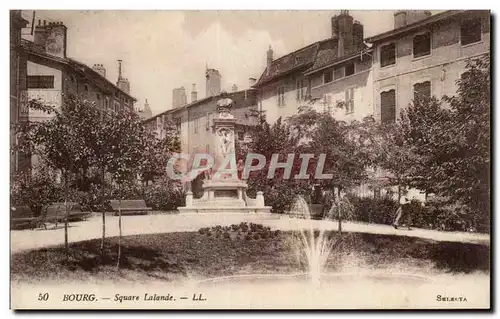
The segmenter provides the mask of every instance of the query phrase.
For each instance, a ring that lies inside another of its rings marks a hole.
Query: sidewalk
[[[274,229],[287,230],[293,230],[312,226],[316,229],[323,229],[336,230],[338,226],[337,221],[292,219],[285,217],[274,219],[264,219],[257,215],[227,214],[157,214],[159,215],[128,216],[122,217],[122,224],[123,236],[146,234],[174,232],[195,231],[203,227],[209,227],[217,225],[228,225],[245,221],[263,224]],[[419,229],[408,230],[400,229],[396,230],[391,226],[386,225],[343,222],[342,229],[347,232],[356,232],[417,237],[432,240],[484,244],[489,245],[490,236],[486,234],[459,232],[447,232]],[[52,229],[53,225],[48,225],[48,229],[26,230],[11,230],[11,253],[62,244],[64,243],[64,227],[59,224],[57,229]],[[70,223],[69,234],[69,242],[75,242],[99,238],[102,236],[102,216],[95,216],[86,221]],[[106,237],[118,236],[118,216],[106,216]]]

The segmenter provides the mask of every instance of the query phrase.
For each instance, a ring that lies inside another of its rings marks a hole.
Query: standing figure
[[[400,218],[401,219],[404,214],[407,220],[407,224],[408,230],[411,230],[411,219],[410,208],[409,206],[410,202],[408,198],[407,197],[403,197],[398,208],[396,212],[396,217],[393,223],[393,227],[398,230]]]

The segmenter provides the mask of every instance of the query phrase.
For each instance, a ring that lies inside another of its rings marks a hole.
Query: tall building
[[[435,96],[439,98],[445,95],[455,95],[457,90],[456,82],[466,70],[467,59],[490,54],[490,21],[491,17],[489,11],[462,10],[451,10],[432,15],[424,11],[399,11],[394,14],[394,29],[368,38],[367,42],[372,44],[374,58],[373,73],[375,104],[375,119],[384,123],[390,123],[396,121],[401,110],[406,107],[417,96]]]
[[[11,10],[10,13],[10,145],[15,146],[17,142],[16,135],[16,130],[20,120],[21,98],[21,92],[26,91],[26,72],[27,64],[26,55],[21,48],[21,31],[29,22],[22,18],[20,10]],[[10,161],[10,173],[17,171],[19,167],[19,155],[17,151],[15,152],[11,152]]]
[[[359,120],[372,113],[371,70],[371,59],[368,48],[363,43],[363,25],[350,16],[348,11],[342,10],[340,14],[331,18],[331,37],[311,44],[274,60],[274,52],[270,46],[266,54],[266,68],[257,82],[253,87],[258,89],[260,93],[259,107],[265,112],[267,120],[271,123],[275,122],[279,117],[285,118],[297,114],[301,106],[312,105],[320,111],[328,108],[332,110],[337,118],[348,121]],[[344,102],[346,106],[342,109],[335,108],[340,102]],[[311,101],[316,101],[313,105]]]
[[[177,88],[173,89],[172,94],[172,107],[175,108],[181,107],[187,104],[187,99],[186,92],[184,87],[179,87],[181,88]]]
[[[222,77],[218,70],[214,69],[208,69],[207,67],[206,72],[206,97],[215,96],[219,95],[221,92],[221,77]]]
[[[21,101],[19,119],[21,123],[47,120],[52,115],[26,108],[26,102],[30,100],[35,99],[58,108],[64,101],[64,97],[69,95],[74,94],[91,101],[101,108],[120,112],[133,111],[136,99],[129,93],[130,85],[120,87],[106,78],[106,69],[101,63],[90,67],[74,59],[67,57],[66,53],[67,37],[67,29],[62,22],[48,23],[39,20],[34,30],[34,42],[22,39],[21,44],[21,51],[27,58],[26,89],[21,91]],[[121,77],[117,78],[119,85]]]

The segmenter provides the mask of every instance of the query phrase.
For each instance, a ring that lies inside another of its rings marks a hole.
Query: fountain
[[[311,221],[311,214],[307,203],[302,196],[298,196],[295,201],[290,211],[290,214],[295,215],[302,215],[308,222],[308,229],[300,228],[299,247],[301,253],[305,255],[308,266],[308,274],[310,277],[311,281],[315,286],[319,286],[320,282],[320,277],[324,270],[329,256],[330,256],[334,243],[327,234],[325,229],[315,230]]]

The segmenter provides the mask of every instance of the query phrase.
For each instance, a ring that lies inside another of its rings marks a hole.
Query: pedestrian
[[[403,197],[396,212],[396,217],[393,223],[393,227],[398,230],[399,224],[399,220],[404,216],[406,217],[408,230],[411,230],[411,221],[410,206],[410,202],[408,198],[407,197]]]

